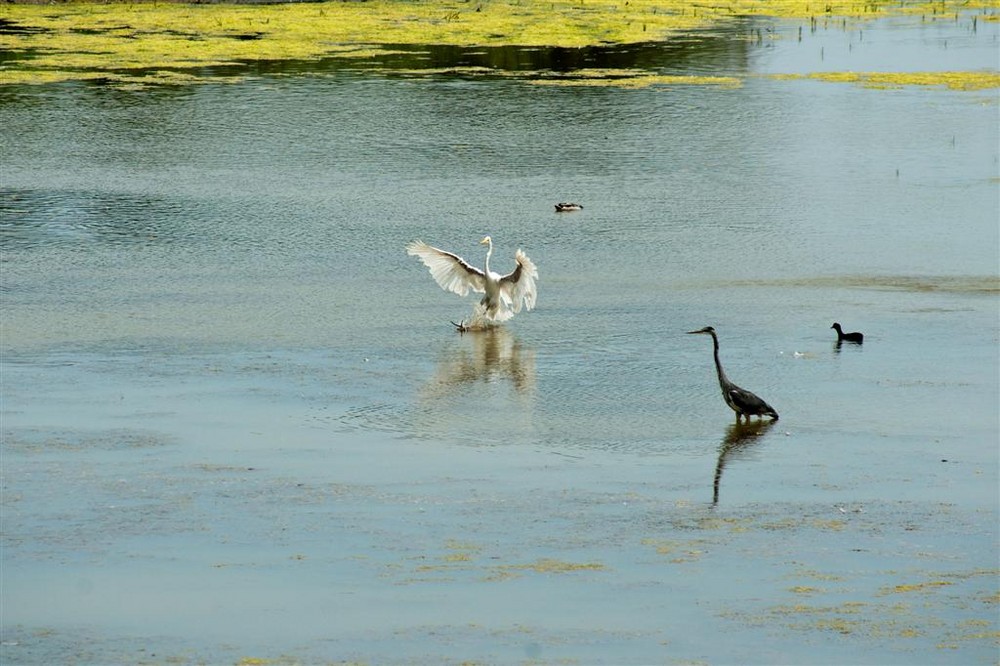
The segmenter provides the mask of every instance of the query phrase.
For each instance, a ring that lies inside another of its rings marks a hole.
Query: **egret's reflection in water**
[[[729,460],[740,457],[748,451],[762,437],[777,423],[772,420],[758,420],[750,422],[737,422],[728,426],[726,434],[719,447],[719,454],[714,476],[713,489],[713,506],[717,504],[719,499],[721,480],[724,467]]]
[[[536,381],[535,352],[521,344],[511,332],[502,326],[463,333],[461,337],[462,346],[440,362],[434,376],[425,387],[423,393],[424,398],[440,398],[465,389],[471,384],[479,382],[488,383],[509,382],[518,394],[527,395],[534,391]]]
[[[521,342],[503,326],[451,335],[440,351],[436,367],[415,391],[413,404],[380,406],[375,413],[390,429],[411,433],[424,438],[442,439],[480,446],[507,444],[533,438],[535,429],[536,350]],[[373,410],[367,410],[362,416],[370,423]]]

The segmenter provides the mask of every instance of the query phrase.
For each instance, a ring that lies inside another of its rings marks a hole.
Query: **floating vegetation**
[[[738,87],[743,84],[740,78],[725,76],[664,75],[634,70],[615,70],[581,69],[569,74],[544,78],[532,79],[531,83],[539,85],[588,86],[634,88],[646,88],[652,86],[691,85],[711,85],[729,87]]]
[[[1000,87],[1000,71],[948,71],[946,72],[821,72],[798,75],[777,75],[773,78],[786,79],[811,79],[832,82],[857,84],[871,88],[900,88],[906,86],[929,86],[946,87],[953,90],[973,91]]]
[[[520,578],[529,574],[558,575],[589,571],[605,571],[609,568],[601,562],[587,561],[579,562],[550,558],[538,558],[533,561],[510,563],[498,563],[495,555],[484,559],[481,544],[449,538],[443,546],[443,552],[435,556],[420,555],[411,558],[404,564],[394,564],[387,568],[387,574],[399,578],[402,584],[454,582],[458,580],[477,580],[481,582],[500,582]]]
[[[236,662],[236,666],[301,666],[303,662],[299,658],[291,656],[285,657],[244,657]],[[323,661],[322,663],[328,666],[365,666],[369,662],[359,661]],[[175,661],[183,661],[180,659],[165,659],[163,662],[168,663]]]
[[[880,590],[879,595],[898,594],[902,594],[916,592],[924,592],[931,591],[937,588],[954,585],[954,583],[947,581],[936,580],[926,582],[911,584],[901,584]]]
[[[881,641],[888,639],[912,640],[929,637],[941,638],[938,648],[959,649],[962,644],[997,644],[1000,634],[997,630],[995,615],[968,618],[965,614],[982,610],[983,599],[967,589],[960,589],[958,582],[972,578],[995,576],[996,571],[980,570],[941,573],[919,572],[927,578],[919,582],[900,582],[869,589],[862,580],[828,575],[805,568],[790,577],[800,581],[786,590],[788,595],[784,603],[770,604],[756,610],[725,612],[724,616],[750,626],[777,626],[792,630],[849,635],[861,640]],[[809,579],[833,582],[833,586],[822,588],[808,584]],[[881,574],[888,577],[900,577],[899,571],[886,571]],[[844,595],[859,595],[854,599],[844,600]]]
[[[685,542],[657,539],[644,539],[642,544],[655,547],[656,554],[667,557],[669,562],[673,564],[682,564],[696,561],[706,554],[707,550],[705,544],[702,540],[696,540]]]
[[[734,288],[770,287],[841,288],[868,289],[889,291],[958,293],[979,294],[994,294],[1000,291],[1000,276],[988,275],[920,276],[916,275],[843,275],[841,276],[820,276],[809,278],[750,280],[732,280],[720,281],[714,285],[719,288]]]
[[[4,449],[9,452],[29,453],[34,454],[55,452],[120,451],[155,448],[171,444],[170,440],[157,433],[123,429],[117,429],[90,431],[65,431],[45,432],[34,429],[10,429],[3,432]]]
[[[964,627],[956,626],[949,627],[939,619],[904,605],[887,605],[856,601],[849,601],[830,605],[797,603],[772,606],[760,615],[734,612],[725,614],[731,618],[756,627],[775,624],[797,631],[812,631],[864,637],[872,640],[897,639],[914,639],[930,633],[947,635],[951,640],[980,641],[988,642],[993,638],[988,631],[970,632]]]
[[[118,86],[177,85],[206,81],[241,80],[235,72],[254,62],[315,61],[331,57],[367,62],[395,53],[393,45],[581,49],[665,41],[750,17],[770,17],[807,21],[864,20],[902,14],[944,19],[974,12],[975,19],[996,20],[997,0],[880,3],[874,0],[731,0],[724,3],[691,3],[686,0],[599,0],[526,3],[510,0],[419,2],[412,0],[373,0],[369,2],[337,2],[270,4],[105,3],[3,4],[0,9],[0,49],[6,54],[0,72],[0,84],[37,84],[71,80],[95,80]],[[534,84],[632,87],[687,85],[738,86],[740,80],[725,76],[670,76],[651,71],[603,72],[597,70],[570,75],[527,78]],[[1000,86],[995,73],[958,72],[935,74],[861,74],[847,73],[805,75],[825,80],[844,80],[874,87],[910,85],[942,85],[952,89],[975,90]],[[434,75],[434,70],[419,71],[422,76]]]
[[[554,574],[560,574],[571,573],[581,571],[601,571],[606,570],[606,566],[602,563],[592,562],[577,563],[548,558],[542,558],[532,563],[521,565],[516,565],[512,568],[535,571],[535,573]]]

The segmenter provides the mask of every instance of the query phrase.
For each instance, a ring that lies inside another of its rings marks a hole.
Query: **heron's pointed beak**
[[[694,330],[696,331],[691,331],[685,332],[688,334],[696,334],[705,333],[705,331],[703,330]]]

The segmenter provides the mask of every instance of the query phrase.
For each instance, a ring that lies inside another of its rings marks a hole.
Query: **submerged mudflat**
[[[5,663],[99,662],[310,663],[650,663],[989,663],[997,648],[996,514],[989,497],[996,484],[994,453],[964,445],[960,433],[930,441],[889,431],[872,436],[857,420],[832,427],[804,423],[802,409],[790,409],[779,424],[739,428],[716,422],[716,436],[669,437],[652,448],[554,445],[542,437],[530,444],[456,445],[443,427],[438,435],[372,433],[363,423],[394,400],[349,378],[360,371],[330,355],[246,354],[157,361],[154,374],[137,358],[64,357],[61,363],[5,363],[5,620],[2,649]],[[369,371],[380,373],[399,361],[386,358]],[[749,658],[744,650],[766,638]],[[330,391],[352,396],[337,403]]]

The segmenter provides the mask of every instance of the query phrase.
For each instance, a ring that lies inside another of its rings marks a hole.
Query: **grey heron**
[[[718,378],[724,401],[736,413],[737,423],[742,416],[749,422],[751,416],[768,416],[775,420],[779,418],[778,413],[762,399],[753,393],[737,386],[728,379],[719,360],[719,342],[714,328],[709,325],[701,329],[687,332],[691,334],[707,334],[712,336],[714,348],[714,357]]]

